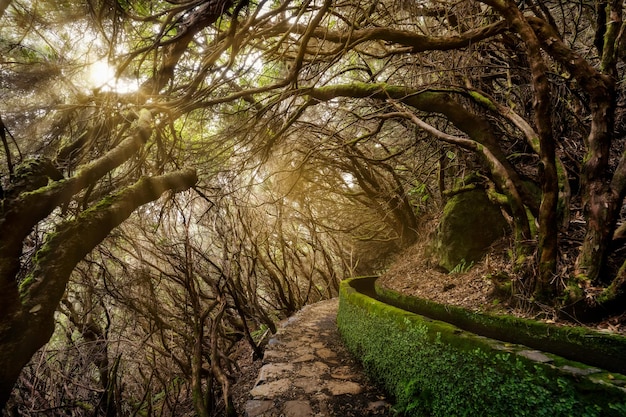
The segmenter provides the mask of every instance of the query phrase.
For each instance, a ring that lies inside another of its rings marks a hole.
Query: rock
[[[300,356],[292,361],[294,363],[298,363],[314,361],[316,359],[317,359],[315,355],[308,353],[310,354],[305,354],[301,356]]]
[[[316,392],[320,390],[321,386],[319,379],[313,378],[307,377],[309,378],[299,378],[293,381],[293,385],[301,389],[307,394],[311,394]]]
[[[281,352],[277,350],[271,350],[267,349],[264,353],[263,359],[264,363],[267,363],[276,361],[284,359],[285,355]]]
[[[378,400],[380,401],[370,402],[368,405],[367,410],[369,411],[376,412],[381,411],[389,407],[389,405],[386,401],[382,400]]]
[[[336,357],[336,353],[327,348],[317,349],[316,353],[319,357],[323,359],[327,359]]]
[[[251,417],[255,417],[260,416],[264,413],[270,410],[274,407],[273,401],[265,400],[248,400],[245,406],[245,410],[246,416]]]
[[[591,367],[589,368],[580,368],[568,365],[565,365],[560,368],[564,371],[576,376],[584,376],[596,373],[601,372],[599,369]]]
[[[525,357],[528,359],[535,361],[535,362],[544,363],[552,362],[553,360],[541,352],[536,350],[525,350],[517,352],[518,355]]]
[[[275,381],[260,385],[254,387],[250,392],[251,396],[257,399],[261,398],[265,398],[269,399],[274,398],[286,392],[290,388],[291,384],[290,379],[280,379],[282,380]]]
[[[328,381],[326,384],[326,388],[330,391],[333,396],[343,395],[347,394],[351,394],[355,395],[360,393],[363,391],[363,387],[359,384],[351,381]]]
[[[439,226],[434,244],[434,251],[436,255],[438,264],[446,270],[451,271],[457,268],[468,268],[472,263],[480,260],[490,245],[499,238],[505,235],[508,229],[508,225],[501,213],[500,208],[489,200],[484,190],[480,189],[475,189],[470,191],[462,192],[452,197],[445,206],[444,213]]]
[[[320,377],[325,374],[328,373],[329,369],[330,369],[328,365],[322,362],[315,362],[303,364],[303,367],[299,370],[298,375],[306,377]]]
[[[308,401],[298,400],[293,401],[286,401],[283,410],[284,417],[312,417],[313,413],[312,409]]]
[[[269,380],[275,380],[288,373],[293,372],[293,364],[287,363],[270,363],[265,365],[261,368],[259,372],[259,376],[255,385],[259,385],[259,384]]]
[[[267,345],[270,346],[276,346],[280,344],[280,342],[276,337],[272,337],[268,342]]]
[[[307,342],[300,340],[299,342],[301,346],[296,349],[294,351],[295,354],[298,355],[305,355],[312,354],[313,352],[313,350],[308,346],[303,346],[301,345],[306,343]]]

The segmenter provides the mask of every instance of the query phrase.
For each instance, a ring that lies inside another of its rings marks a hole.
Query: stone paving
[[[370,383],[359,364],[350,354],[341,341],[336,325],[338,299],[333,299],[307,306],[290,318],[283,322],[279,330],[269,342],[264,355],[262,368],[245,407],[247,417],[272,417],[377,416],[390,414],[390,407],[381,391]]]

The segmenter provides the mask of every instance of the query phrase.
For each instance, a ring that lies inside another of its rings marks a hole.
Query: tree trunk
[[[4,314],[0,323],[0,410],[4,407],[12,389],[22,369],[36,351],[47,343],[54,330],[54,314],[64,293],[71,274],[75,266],[116,227],[129,217],[135,209],[158,198],[166,191],[182,191],[196,184],[197,178],[195,170],[185,170],[150,178],[144,178],[81,214],[76,219],[60,224],[55,231],[47,236],[45,243],[35,256],[35,265],[32,271],[22,283],[18,296],[17,283],[13,280],[14,284],[9,294],[2,294],[2,301],[8,300],[8,307],[4,306]],[[6,276],[3,282],[10,282]]]
[[[522,39],[526,48],[532,76],[532,84],[534,96],[533,110],[536,127],[539,138],[542,197],[539,214],[539,278],[533,292],[541,299],[550,299],[555,292],[554,278],[556,271],[558,248],[557,208],[559,187],[556,163],[556,151],[554,139],[552,134],[551,111],[551,97],[550,86],[546,77],[547,67],[543,58],[539,39],[529,23],[513,1],[504,1],[482,0],[486,4],[494,8],[507,20]]]
[[[615,82],[617,55],[616,44],[622,24],[622,0],[612,0],[607,3],[606,26],[598,28],[598,32],[603,34],[604,44],[601,50],[601,71],[609,75],[594,74],[600,87],[589,91],[592,122],[590,133],[587,139],[587,151],[581,175],[584,189],[583,200],[583,208],[587,223],[586,233],[578,260],[578,273],[584,276],[592,283],[598,283],[606,257],[623,197],[623,181],[619,180],[623,174],[622,162],[612,181],[609,169],[609,157],[614,131],[616,99]]]

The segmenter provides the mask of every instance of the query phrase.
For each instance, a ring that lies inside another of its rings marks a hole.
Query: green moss
[[[503,206],[508,206],[510,202],[508,196],[504,195],[506,194],[499,193],[494,189],[487,189],[486,192],[489,199],[494,203]]]
[[[599,416],[619,416],[626,407],[626,397],[623,390],[562,372],[554,366],[539,363],[497,347],[497,342],[462,331],[449,324],[433,320],[384,304],[356,291],[348,280],[341,284],[338,325],[347,345],[362,361],[366,370],[395,398],[400,414],[408,416],[567,416],[576,415]]]
[[[538,349],[549,351],[573,360],[585,361],[599,367],[624,373],[626,369],[626,358],[624,354],[626,350],[626,338],[620,335],[599,333],[580,327],[556,326],[543,322],[504,315],[498,315],[475,312],[454,306],[435,303],[431,301],[408,296],[376,285],[375,291],[378,298],[385,302],[434,319],[448,322],[466,330],[489,337],[509,342],[522,344]]]
[[[616,276],[617,276],[608,287],[604,289],[600,295],[596,298],[596,302],[602,305],[614,301],[623,295],[624,285],[622,277],[626,274],[626,263],[620,269]]]
[[[470,96],[478,103],[491,110],[495,112],[497,112],[497,108],[493,102],[491,100],[480,93],[476,91],[469,91]]]
[[[19,290],[20,298],[24,299],[28,294],[28,290],[34,281],[34,278],[32,274],[29,274],[20,282],[18,290]]]
[[[447,202],[434,244],[434,249],[439,265],[451,272],[455,267],[463,262],[467,265],[480,260],[489,246],[496,240],[504,235],[509,225],[502,215],[499,207],[491,202],[482,189],[474,190],[457,194]]]
[[[90,207],[81,214],[81,216],[89,216],[90,214],[99,212],[101,210],[108,208],[118,200],[118,196],[119,192],[118,193],[105,197],[99,201],[94,205]]]
[[[526,215],[530,227],[530,231],[532,236],[537,236],[538,232],[536,219],[528,208],[525,209],[526,213]]]

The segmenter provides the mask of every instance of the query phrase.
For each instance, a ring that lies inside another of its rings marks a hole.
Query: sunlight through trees
[[[508,261],[522,297],[585,317],[623,305],[626,285],[623,202],[626,190],[624,58],[626,54],[622,1],[337,1],[219,0],[159,1],[73,0],[54,2],[0,1],[0,139],[0,406],[10,415],[28,415],[58,409],[73,415],[235,415],[231,389],[238,365],[232,357],[245,344],[258,356],[279,321],[309,303],[336,296],[341,278],[381,273],[398,251],[425,239],[450,195],[469,184],[484,189],[509,221]]]

